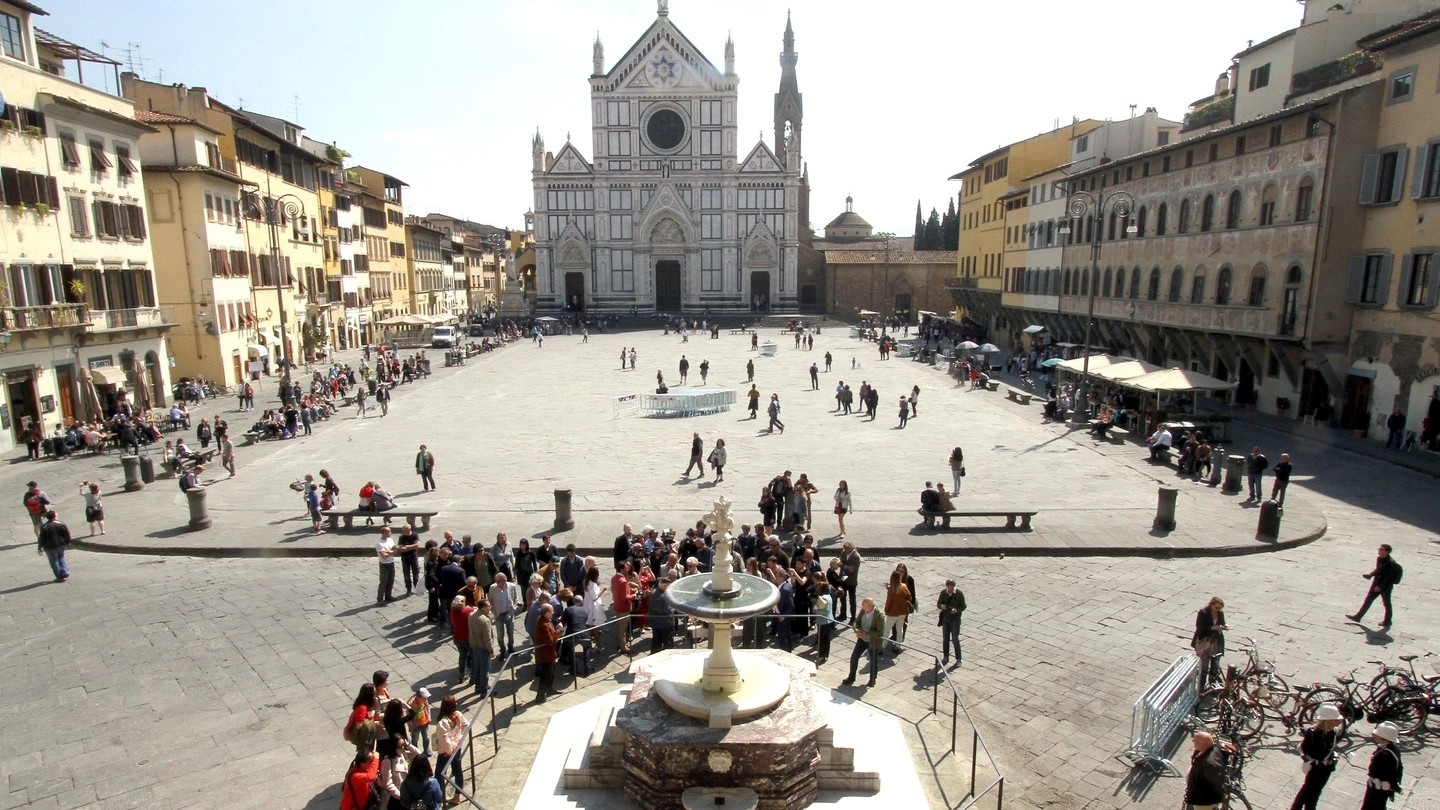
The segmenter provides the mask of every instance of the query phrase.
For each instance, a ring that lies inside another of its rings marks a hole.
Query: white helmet
[[[1399,730],[1397,726],[1390,722],[1382,722],[1375,726],[1373,732],[1373,736],[1378,737],[1392,743],[1398,743],[1399,739]]]
[[[1343,720],[1342,715],[1334,703],[1324,703],[1318,709],[1316,719],[1320,721],[1324,721]]]

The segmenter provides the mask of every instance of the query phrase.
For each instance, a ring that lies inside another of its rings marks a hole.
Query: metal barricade
[[[1200,681],[1198,659],[1191,654],[1176,660],[1147,690],[1133,706],[1130,747],[1117,757],[1136,766],[1162,766],[1175,776],[1181,773],[1165,755],[1169,742],[1187,717],[1191,715],[1199,700]]]
[[[633,415],[639,411],[640,407],[640,401],[638,393],[621,396],[612,398],[612,418],[616,418]]]

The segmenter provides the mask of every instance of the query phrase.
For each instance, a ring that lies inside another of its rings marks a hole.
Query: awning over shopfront
[[[1177,368],[1170,368],[1126,380],[1125,385],[1152,392],[1180,392],[1234,389],[1235,384],[1198,372]]]
[[[106,366],[89,369],[90,377],[95,385],[112,385],[123,388],[126,384],[126,376],[122,370],[113,366]]]
[[[247,349],[251,357],[265,354],[267,349],[263,346],[255,343],[247,344]]]
[[[1029,325],[1022,331],[1027,334],[1036,334],[1045,331],[1046,327],[1039,325]]]

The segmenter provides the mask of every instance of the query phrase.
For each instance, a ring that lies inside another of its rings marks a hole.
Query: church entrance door
[[[660,260],[655,263],[655,306],[657,312],[676,313],[682,311],[681,274],[681,267],[679,261],[669,260]]]
[[[770,302],[771,277],[769,271],[752,271],[750,281],[751,303],[751,311],[758,312],[769,312]]]
[[[584,310],[584,274],[580,272],[566,272],[565,277],[565,291],[566,311],[575,312],[580,312]]]

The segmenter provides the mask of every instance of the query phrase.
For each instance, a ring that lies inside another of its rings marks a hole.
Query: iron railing
[[[930,714],[940,718],[940,694],[943,686],[950,694],[949,754],[956,754],[962,717],[971,732],[970,774],[966,794],[956,803],[948,806],[949,810],[966,810],[993,793],[995,797],[995,810],[1002,810],[1005,776],[984,739],[949,673],[942,665],[941,656],[906,643],[886,640],[884,644],[922,653],[934,661],[935,667]],[[489,690],[469,719],[469,736],[453,756],[468,758],[469,785],[476,787],[475,743],[477,736],[488,734],[491,738],[493,754],[499,754],[500,746],[501,717],[506,720],[505,729],[519,712],[518,694],[523,685],[518,672],[517,660],[532,655],[534,645],[511,651],[493,673],[496,678],[489,683]],[[444,787],[451,788],[473,808],[486,810],[473,793],[468,793],[453,781],[448,773],[437,773],[436,777]],[[632,617],[627,616],[611,619],[597,626],[561,636],[559,640],[562,649],[568,640],[588,637],[592,630],[604,630]],[[603,667],[587,668],[583,676],[572,658],[572,693],[581,689],[581,680],[600,673]],[[982,752],[988,769],[995,777],[977,792],[976,786]],[[511,704],[508,714],[496,708],[502,683],[508,685]],[[778,619],[815,618],[814,614],[772,614],[754,617],[767,622]],[[694,634],[687,631],[681,635],[686,647],[694,647]],[[841,628],[852,628],[848,622],[836,621],[831,632],[838,636]],[[489,723],[483,730],[480,723],[487,704],[490,711]],[[677,632],[684,626],[682,617],[677,615]],[[501,680],[508,669],[509,678]],[[628,656],[632,660],[637,656],[632,652]],[[873,706],[860,697],[859,701]]]

